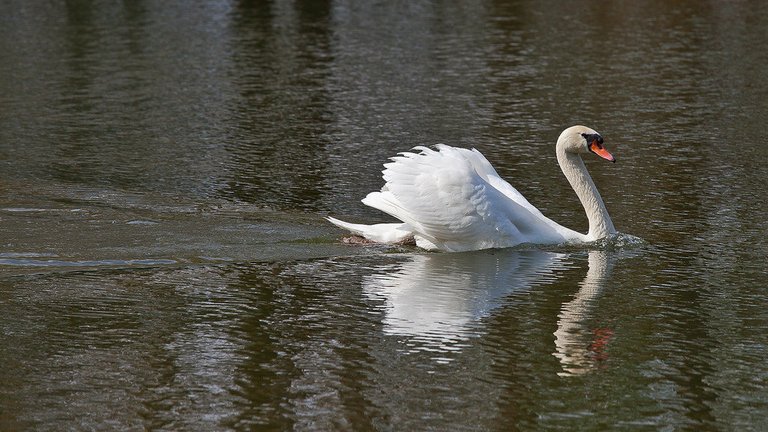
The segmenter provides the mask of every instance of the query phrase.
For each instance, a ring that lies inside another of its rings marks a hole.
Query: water
[[[762,2],[581,3],[541,2],[215,2],[35,3],[10,1],[0,12],[0,362],[0,430],[768,430],[768,304],[765,140],[768,9]],[[382,185],[379,171],[386,158],[416,145],[442,143],[478,148],[542,213],[567,226],[586,231],[584,212],[554,163],[554,141],[564,127],[581,123],[599,130],[619,162],[586,161],[620,232],[643,239],[579,248],[529,248],[456,254],[424,253],[409,247],[351,246],[322,218],[329,214],[353,221],[387,220],[357,201]]]

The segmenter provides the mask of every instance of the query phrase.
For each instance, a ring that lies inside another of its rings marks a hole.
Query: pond
[[[575,2],[532,1],[420,2],[335,1],[7,2],[0,17],[0,395],[0,430],[768,430],[768,187],[766,125],[768,121],[768,5],[758,2]],[[638,241],[576,246],[521,247],[460,253],[425,252],[412,246],[350,245],[325,216],[364,223],[392,220],[358,201],[382,186],[381,169],[388,158],[415,146],[442,143],[480,150],[503,176],[550,219],[585,233],[585,213],[557,165],[553,146],[561,130],[579,123],[599,130],[618,163],[585,160],[619,232]]]

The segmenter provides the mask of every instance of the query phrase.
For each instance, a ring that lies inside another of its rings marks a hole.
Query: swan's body
[[[330,217],[329,222],[374,242],[393,243],[415,240],[417,246],[430,250],[461,251],[509,247],[524,243],[543,244],[580,243],[598,240],[616,232],[602,199],[584,165],[580,155],[591,152],[612,161],[613,157],[602,146],[603,139],[596,131],[582,126],[574,126],[564,130],[557,141],[556,152],[559,165],[583,205],[589,221],[589,232],[585,235],[562,226],[546,217],[532,205],[512,186],[500,177],[485,157],[479,151],[440,145],[435,150],[424,147],[415,147],[420,153],[404,152],[385,165],[382,176],[386,182],[380,192],[373,192],[361,201],[365,204],[389,214],[402,222],[370,225],[352,224]]]

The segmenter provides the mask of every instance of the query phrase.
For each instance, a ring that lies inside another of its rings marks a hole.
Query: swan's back
[[[362,201],[367,205],[387,213],[404,222],[412,231],[419,246],[431,249],[458,251],[508,247],[523,243],[561,243],[579,234],[557,224],[544,216],[534,207],[511,185],[499,177],[495,170],[483,155],[476,150],[462,149],[439,144],[436,151],[425,147],[414,148],[418,153],[406,152],[392,158],[392,162],[386,164],[383,173],[385,184],[380,192],[372,192]]]

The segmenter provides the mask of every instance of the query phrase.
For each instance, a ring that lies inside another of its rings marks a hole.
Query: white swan
[[[603,139],[598,132],[583,126],[573,126],[563,131],[557,140],[556,153],[559,165],[584,207],[589,223],[589,232],[585,235],[562,226],[546,217],[532,205],[512,186],[500,177],[485,157],[478,151],[442,145],[435,146],[437,150],[419,146],[415,148],[419,153],[403,152],[384,165],[383,177],[386,182],[381,191],[369,193],[362,203],[394,216],[402,222],[368,225],[348,223],[331,217],[326,218],[333,224],[374,242],[393,243],[415,240],[417,246],[430,250],[463,251],[510,247],[524,243],[541,244],[580,243],[593,241],[617,233],[601,197],[581,158],[581,154],[593,153],[612,162],[616,160],[603,146]]]

